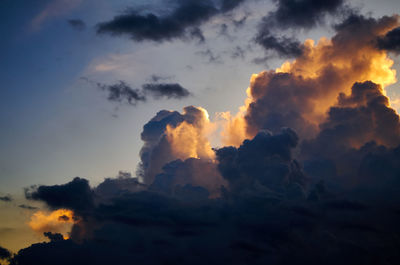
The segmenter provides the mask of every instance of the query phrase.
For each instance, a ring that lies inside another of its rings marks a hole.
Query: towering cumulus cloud
[[[384,35],[399,24],[397,16],[385,17],[379,19],[367,18],[360,15],[352,15],[343,22],[335,27],[336,33],[331,40],[323,38],[316,44],[311,40],[307,40],[304,44],[304,53],[292,62],[287,62],[274,71],[266,71],[252,76],[246,104],[235,119],[229,121],[223,134],[227,144],[239,145],[244,139],[256,135],[259,130],[267,129],[277,133],[283,125],[292,128],[299,134],[301,139],[314,137],[319,131],[319,125],[326,117],[327,110],[335,104],[339,93],[349,94],[352,86],[356,82],[371,81],[384,87],[395,82],[395,71],[391,68],[393,61],[387,57],[386,51],[378,49],[375,44],[378,37]],[[245,131],[237,126],[241,127],[245,126]],[[238,134],[241,129],[242,133]]]
[[[182,112],[161,110],[144,126],[141,136],[144,144],[140,152],[141,159],[136,177],[121,171],[116,178],[108,178],[96,187],[91,187],[86,179],[77,178],[63,185],[33,187],[25,192],[27,199],[43,201],[52,212],[35,212],[31,220],[32,228],[45,234],[50,241],[36,244],[21,250],[14,256],[3,254],[13,264],[285,264],[398,264],[400,259],[398,251],[400,232],[398,224],[400,220],[400,119],[386,95],[385,87],[397,81],[388,52],[396,50],[395,40],[400,19],[396,16],[375,19],[353,14],[334,27],[336,33],[330,40],[323,38],[316,44],[311,40],[304,41],[302,53],[293,61],[286,62],[278,69],[253,75],[247,93],[248,97],[236,116],[223,112],[224,126],[222,133],[223,147],[212,149],[209,138],[219,125],[210,121],[206,110],[200,107],[188,106]],[[320,6],[312,21],[305,22],[303,17],[296,18],[307,27],[319,23],[323,16],[338,9],[343,1],[328,1],[330,4]],[[283,6],[271,15],[278,17],[296,6],[297,1],[277,1]],[[137,35],[143,24],[128,29],[132,35],[158,39],[162,36]],[[60,235],[59,223],[73,225],[69,233]],[[121,24],[124,33],[128,25],[117,23],[130,19],[119,17],[106,28]],[[223,1],[229,11],[241,1]],[[168,16],[163,20],[149,15],[146,19],[171,23]],[[194,20],[179,30],[198,25],[198,20]],[[134,15],[132,22],[141,21],[145,18]]]

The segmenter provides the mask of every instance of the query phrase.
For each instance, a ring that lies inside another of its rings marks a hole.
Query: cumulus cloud
[[[295,132],[290,129],[284,129],[281,134],[275,135],[265,132],[260,132],[251,140],[245,140],[239,148],[231,147],[225,147],[217,150],[216,155],[219,162],[218,167],[223,177],[228,180],[230,188],[232,192],[242,192],[244,189],[247,193],[251,189],[256,189],[258,187],[265,187],[263,191],[268,190],[290,196],[294,196],[298,197],[305,196],[303,189],[306,183],[306,178],[297,162],[292,159],[291,149],[295,148],[298,142],[298,137]]]
[[[204,23],[214,16],[228,12],[239,6],[245,0],[199,1],[174,1],[175,6],[172,11],[166,14],[156,14],[151,12],[143,14],[135,10],[129,10],[123,14],[116,16],[110,21],[99,23],[97,27],[97,34],[126,35],[136,41],[143,41],[148,40],[157,42],[161,42],[176,39],[197,39],[204,42],[204,37],[199,27]]]
[[[259,130],[267,129],[275,133],[279,132],[282,127],[289,127],[294,129],[302,139],[315,137],[319,130],[319,124],[323,122],[330,107],[335,104],[339,93],[349,94],[352,86],[355,82],[371,81],[383,87],[395,83],[395,71],[391,68],[393,62],[384,51],[377,49],[375,43],[376,38],[398,26],[398,17],[394,16],[377,19],[356,15],[352,15],[335,27],[336,33],[331,40],[323,38],[316,44],[311,40],[305,40],[303,53],[292,62],[286,62],[279,68],[274,71],[265,71],[252,76],[248,92],[248,98],[237,117],[229,122],[224,133],[225,137],[225,143],[237,145],[247,138],[255,136]],[[245,132],[238,134],[241,129],[237,127],[245,128]]]
[[[145,183],[149,184],[153,182],[155,176],[160,173],[164,165],[177,159],[185,160],[190,157],[204,159],[212,159],[214,156],[211,146],[206,136],[212,129],[213,126],[208,117],[208,113],[202,108],[191,106],[187,106],[184,110],[182,114],[178,112],[165,110],[161,111],[146,124],[144,125],[141,137],[144,142],[144,144],[140,152],[141,162],[139,168],[139,174]]]

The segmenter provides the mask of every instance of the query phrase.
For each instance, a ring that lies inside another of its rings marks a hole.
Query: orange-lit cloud
[[[179,159],[195,158],[210,159],[214,159],[214,154],[207,136],[212,133],[214,129],[214,125],[210,122],[208,114],[206,110],[200,107],[196,108],[201,111],[195,123],[191,123],[184,121],[176,127],[170,126],[172,125],[167,125],[165,134],[171,146],[173,156]],[[183,113],[186,114],[186,111]]]
[[[267,129],[275,132],[282,127],[290,127],[296,130],[302,139],[308,139],[316,136],[319,130],[319,126],[326,118],[327,111],[337,103],[337,98],[340,93],[350,94],[352,85],[356,82],[371,81],[383,87],[383,94],[387,94],[384,88],[396,82],[396,71],[392,69],[393,61],[388,56],[386,51],[378,49],[374,43],[378,36],[383,35],[399,25],[399,16],[385,17],[378,20],[366,18],[354,18],[336,27],[337,33],[332,39],[322,38],[315,44],[313,40],[306,40],[304,44],[305,48],[303,54],[294,60],[285,62],[274,71],[265,71],[252,76],[247,93],[248,97],[236,116],[232,116],[228,113],[222,115],[225,121],[224,129],[222,133],[222,140],[224,144],[238,146],[244,139],[254,137],[259,130]]]
[[[28,224],[32,230],[41,233],[48,232],[59,233],[63,234],[63,235],[66,240],[69,236],[68,234],[71,230],[71,228],[74,223],[74,213],[70,210],[63,209],[59,209],[51,212],[50,213],[42,211],[38,211],[32,215],[30,220]]]

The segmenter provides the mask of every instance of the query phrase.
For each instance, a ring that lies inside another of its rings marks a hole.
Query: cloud
[[[151,96],[156,99],[162,98],[164,97],[168,99],[172,98],[177,99],[179,99],[187,97],[192,94],[188,91],[188,90],[177,83],[147,83],[149,84],[144,84],[142,87],[145,94]]]
[[[302,54],[304,47],[297,39],[284,36],[281,37],[271,34],[270,31],[266,28],[260,30],[255,38],[256,43],[262,46],[266,50],[272,50],[277,53],[281,57],[286,58],[290,58],[299,56]]]
[[[203,200],[208,199],[209,196],[218,197],[220,193],[221,186],[226,185],[226,181],[222,177],[218,171],[217,166],[213,161],[204,159],[194,158],[189,158],[183,161],[179,159],[168,163],[162,167],[162,172],[156,175],[153,182],[149,187],[150,190],[164,193],[173,196],[175,196],[186,201]]]
[[[400,144],[400,120],[398,114],[389,105],[389,101],[387,97],[383,95],[383,91],[381,87],[369,81],[362,83],[355,83],[352,88],[351,95],[339,94],[337,105],[330,108],[326,121],[320,125],[321,130],[316,138],[308,142],[304,147],[306,151],[316,156],[320,156],[324,154],[329,154],[340,155],[341,151],[352,148],[359,148],[369,142],[373,141],[381,145],[392,147],[396,146]]]
[[[206,189],[189,185],[176,185],[173,195],[155,190],[123,193],[117,194],[106,203],[97,204],[88,215],[79,222],[74,224],[70,240],[52,240],[51,242],[35,244],[18,252],[10,264],[53,264],[55,259],[60,264],[124,264],[128,262],[152,264],[170,263],[179,260],[181,264],[223,264],[227,263],[242,264],[247,262],[263,264],[289,264],[300,261],[310,264],[369,264],[368,261],[380,262],[386,260],[397,261],[396,235],[400,232],[396,223],[390,222],[397,214],[375,204],[342,198],[326,199],[322,197],[316,201],[306,201],[303,196],[298,197],[299,185],[285,196],[275,189],[271,191],[266,187],[273,187],[270,182],[265,186],[252,182],[258,175],[251,167],[260,163],[251,163],[250,156],[269,162],[264,167],[271,173],[271,166],[280,164],[289,165],[291,160],[290,150],[294,147],[297,141],[294,132],[287,130],[278,135],[263,133],[251,140],[246,141],[236,152],[241,171],[232,173],[245,178],[241,173],[251,176],[249,181],[241,182],[240,191],[225,189],[222,197],[214,199],[206,199]],[[277,186],[286,187],[286,181]],[[252,192],[243,192],[250,187]],[[298,183],[296,176],[293,181]],[[321,193],[327,192],[320,188]]]
[[[108,92],[108,100],[110,101],[122,103],[125,102],[129,104],[130,105],[135,105],[139,102],[147,101],[146,100],[146,98],[139,89],[134,89],[132,88],[124,82],[120,81],[121,82],[111,85],[106,85],[98,83],[97,86],[101,89]]]
[[[214,16],[228,12],[239,6],[245,0],[224,0],[215,2],[213,1],[175,1],[175,6],[172,11],[167,14],[160,15],[152,13],[142,14],[135,10],[130,10],[122,14],[115,17],[111,20],[107,22],[102,22],[97,25],[97,34],[125,35],[129,36],[132,40],[139,41],[153,41],[158,42],[169,41],[175,39],[197,39],[204,42],[204,37],[199,27],[204,23]]]
[[[351,87],[356,82],[372,81],[383,88],[396,82],[395,71],[391,68],[393,62],[384,51],[377,49],[375,42],[376,38],[398,26],[398,17],[394,16],[377,19],[357,15],[352,15],[335,27],[336,33],[331,40],[323,38],[316,44],[311,40],[305,40],[302,54],[291,62],[285,62],[280,68],[253,75],[247,92],[248,96],[244,105],[236,117],[228,119],[227,125],[223,133],[225,136],[224,143],[238,146],[244,139],[253,137],[261,130],[266,129],[278,134],[282,127],[289,127],[295,130],[301,139],[307,139],[315,137],[320,130],[319,124],[323,122],[330,107],[336,104],[338,93],[351,93]],[[241,130],[245,131],[239,134]]]
[[[400,144],[400,119],[396,111],[390,107],[388,98],[384,95],[381,87],[371,82],[367,82],[354,84],[350,95],[339,94],[338,103],[330,108],[326,121],[320,125],[321,130],[315,138],[303,141],[301,146],[302,158],[309,163],[306,171],[317,172],[324,171],[333,173],[327,174],[324,178],[346,187],[356,185],[366,187],[374,187],[378,190],[383,186],[389,187],[398,181],[394,174],[399,171],[396,165],[398,158],[395,151]],[[316,162],[321,160],[328,161],[322,164]],[[315,167],[320,168],[315,171]]]
[[[42,186],[30,188],[25,190],[25,195],[27,199],[41,201],[45,202],[53,209],[63,208],[68,209],[75,211],[84,211],[91,208],[94,202],[93,198],[93,194],[90,188],[87,180],[77,177],[68,183],[63,185],[49,186]]]
[[[151,184],[157,174],[161,173],[164,165],[178,159],[184,160],[191,157],[209,160],[214,157],[214,153],[207,138],[207,134],[211,132],[213,128],[213,124],[209,121],[208,114],[205,110],[199,107],[189,106],[184,108],[183,114],[173,111],[161,110],[148,123],[144,125],[141,135],[144,144],[140,152],[141,161],[138,172],[145,184]]]
[[[36,244],[21,250],[11,259],[11,264],[66,264],[262,264],[398,264],[399,225],[400,117],[391,107],[384,88],[396,81],[392,60],[376,44],[376,40],[399,26],[398,16],[377,19],[353,14],[334,27],[335,33],[332,39],[323,38],[317,43],[307,39],[303,44],[303,51],[292,61],[286,62],[276,70],[264,71],[251,77],[246,100],[236,116],[225,113],[220,114],[224,121],[224,146],[212,149],[208,136],[216,129],[216,123],[210,121],[206,109],[189,105],[182,112],[161,110],[144,126],[141,135],[143,146],[140,153],[141,161],[135,178],[128,172],[120,172],[116,178],[108,178],[93,188],[86,179],[76,178],[66,184],[34,187],[26,191],[27,198],[45,202],[52,212],[37,211],[31,218],[32,228],[60,240]],[[59,224],[71,224],[67,240],[61,240]],[[278,1],[282,5],[296,6],[298,2]],[[226,1],[226,7],[220,6],[221,10],[233,8]],[[318,12],[331,12],[320,6]],[[320,23],[321,17],[316,17],[314,23]]]
[[[104,91],[108,91],[108,100],[113,102],[124,103],[134,106],[138,103],[147,101],[148,97],[150,97],[157,100],[162,98],[171,99],[182,99],[187,97],[191,95],[191,94],[188,90],[177,83],[161,83],[157,82],[163,77],[152,76],[153,80],[158,80],[151,83],[143,84],[141,89],[135,89],[130,87],[129,85],[122,81],[118,83],[111,85],[107,85],[99,83],[96,83],[97,87]]]
[[[217,150],[216,152],[218,163],[218,168],[224,178],[228,180],[231,192],[249,192],[248,189],[252,190],[251,192],[256,193],[257,188],[263,187],[262,191],[270,190],[276,193],[282,193],[288,196],[305,196],[304,189],[306,182],[306,178],[297,162],[292,160],[291,149],[295,148],[298,142],[298,137],[295,132],[289,129],[284,129],[281,134],[275,135],[265,132],[260,132],[251,140],[245,140],[239,148],[231,147],[225,147]]]
[[[255,38],[255,42],[263,47],[267,51],[273,51],[279,56],[285,58],[291,58],[300,56],[302,54],[304,47],[295,37],[289,37],[275,32],[278,30],[280,31],[288,29],[310,29],[324,22],[326,15],[335,15],[338,13],[346,13],[351,9],[343,4],[346,2],[343,0],[332,0],[328,1],[320,0],[276,0],[275,2],[277,6],[275,11],[271,11],[267,16],[263,17],[262,21],[258,26],[258,31]]]
[[[391,51],[396,53],[400,53],[400,27],[398,27],[388,32],[385,36],[381,37],[379,37],[377,41],[378,45],[379,48],[384,50]]]
[[[80,31],[84,30],[86,27],[86,25],[84,21],[80,19],[71,19],[67,20],[68,24],[74,29]]]
[[[37,207],[36,207],[24,204],[21,204],[17,206],[20,208],[30,210],[36,210],[39,208]]]
[[[64,240],[64,239],[63,235],[59,233],[45,232],[44,231],[44,236],[48,238],[51,242],[56,242]]]
[[[272,23],[275,27],[284,28],[311,28],[322,22],[324,18],[327,14],[334,14],[339,11],[345,2],[344,0],[331,0],[327,1],[321,0],[277,0],[277,9],[269,13],[267,17],[265,17],[265,25]]]
[[[7,196],[2,196],[0,197],[0,201],[7,202],[11,202],[12,201],[12,197],[9,195],[5,195]]]
[[[31,229],[36,232],[40,234],[47,233],[53,233],[66,234],[65,238],[69,237],[68,235],[74,223],[77,219],[74,214],[71,210],[63,209],[60,208],[51,212],[39,211],[36,212],[32,215],[28,224]],[[75,195],[73,194],[69,193],[64,195],[65,197],[69,197],[69,199]],[[54,187],[48,187],[48,189],[52,189]],[[87,203],[86,201],[82,203]]]
[[[0,259],[4,259],[3,260],[11,258],[12,256],[10,251],[0,246]]]

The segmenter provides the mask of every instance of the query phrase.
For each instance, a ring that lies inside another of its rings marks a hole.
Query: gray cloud
[[[174,9],[170,13],[161,15],[150,13],[142,14],[134,10],[130,10],[122,14],[115,17],[110,21],[97,24],[97,34],[126,35],[136,41],[143,41],[148,40],[157,42],[161,42],[176,39],[197,39],[204,42],[204,37],[199,27],[204,23],[214,16],[228,12],[239,6],[244,0],[232,0],[212,1],[208,0],[204,1],[196,1],[191,0],[187,1],[175,1]]]
[[[181,99],[190,96],[191,94],[188,90],[177,83],[147,83],[149,84],[144,84],[142,87],[145,94],[150,96],[156,99],[162,98],[164,97],[169,99],[172,98],[177,99]]]

